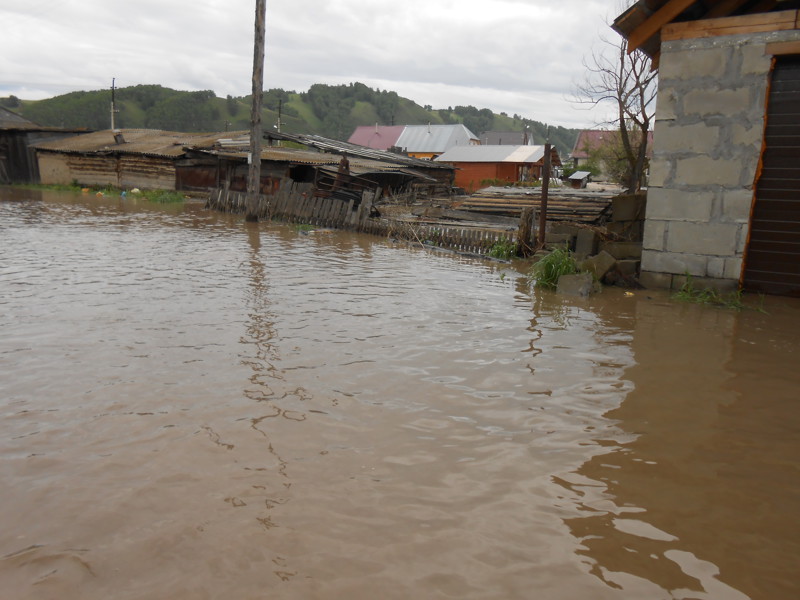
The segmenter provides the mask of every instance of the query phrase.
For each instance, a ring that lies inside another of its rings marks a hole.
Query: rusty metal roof
[[[38,144],[34,146],[37,150],[75,154],[106,154],[110,153],[129,154],[140,154],[150,156],[176,158],[185,155],[185,146],[209,146],[221,138],[229,138],[237,134],[228,132],[220,133],[183,133],[144,129],[124,129],[116,131],[105,130]],[[116,134],[122,137],[118,141]]]
[[[290,134],[271,132],[264,135],[269,139],[286,140],[291,141],[329,153],[348,156],[351,160],[355,158],[399,165],[413,169],[453,169],[450,165],[443,164],[385,151],[378,150],[315,135]]]

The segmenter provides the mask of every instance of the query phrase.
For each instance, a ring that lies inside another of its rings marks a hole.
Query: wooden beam
[[[800,54],[800,41],[789,41],[785,42],[775,42],[766,44],[765,54],[775,56],[795,54]]]
[[[703,19],[709,19],[729,16],[743,5],[750,0],[721,0],[706,13],[703,17]]]
[[[750,15],[676,23],[664,27],[661,32],[661,41],[671,41],[698,38],[706,38],[730,35],[779,31],[798,29],[798,10],[783,11]]]
[[[665,5],[652,15],[643,23],[638,27],[632,31],[628,37],[628,53],[632,52],[641,46],[690,6],[697,0],[669,0]]]

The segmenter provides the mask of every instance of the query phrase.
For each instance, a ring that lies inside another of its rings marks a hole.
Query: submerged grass
[[[142,196],[146,198],[150,201],[164,204],[185,202],[185,197],[181,194],[175,191],[163,190],[150,190],[148,191],[142,192]]]
[[[130,191],[121,189],[111,185],[100,186],[85,185],[75,181],[69,184],[16,184],[13,186],[25,189],[56,191],[81,192],[90,194],[115,195],[120,196],[124,194],[133,196],[134,194]],[[179,192],[168,190],[145,190],[136,193],[137,196],[144,198],[150,201],[164,204],[169,203],[177,203],[185,201],[185,196]]]
[[[695,286],[692,276],[687,273],[686,280],[679,290],[672,297],[676,300],[700,304],[715,306],[738,311],[751,308],[760,312],[766,312],[763,308],[763,296],[761,296],[761,305],[757,307],[750,307],[744,303],[741,290],[730,292],[726,294],[722,294],[715,290],[710,288],[699,288]]]
[[[509,260],[517,255],[518,247],[516,242],[508,238],[501,238],[494,243],[487,251],[487,255],[494,258],[504,260]]]
[[[529,273],[529,277],[536,286],[552,289],[556,289],[558,284],[558,280],[560,276],[565,275],[575,274],[579,272],[578,266],[576,261],[570,250],[563,248],[557,248],[534,264]]]

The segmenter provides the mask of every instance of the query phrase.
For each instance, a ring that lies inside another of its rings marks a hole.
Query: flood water
[[[208,212],[200,204],[156,205],[142,200],[0,189],[0,597],[16,599],[566,599],[794,599],[800,596],[800,477],[800,301],[766,297],[762,311],[732,311],[678,303],[663,292],[608,290],[585,301],[530,289],[519,267],[402,246],[381,238],[323,231],[305,234],[280,224],[247,224],[239,217]]]

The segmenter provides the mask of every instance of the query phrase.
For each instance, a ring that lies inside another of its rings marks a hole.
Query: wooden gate
[[[800,55],[777,57],[769,94],[762,171],[756,186],[756,199],[754,204],[743,284],[744,289],[763,293],[800,296]]]

